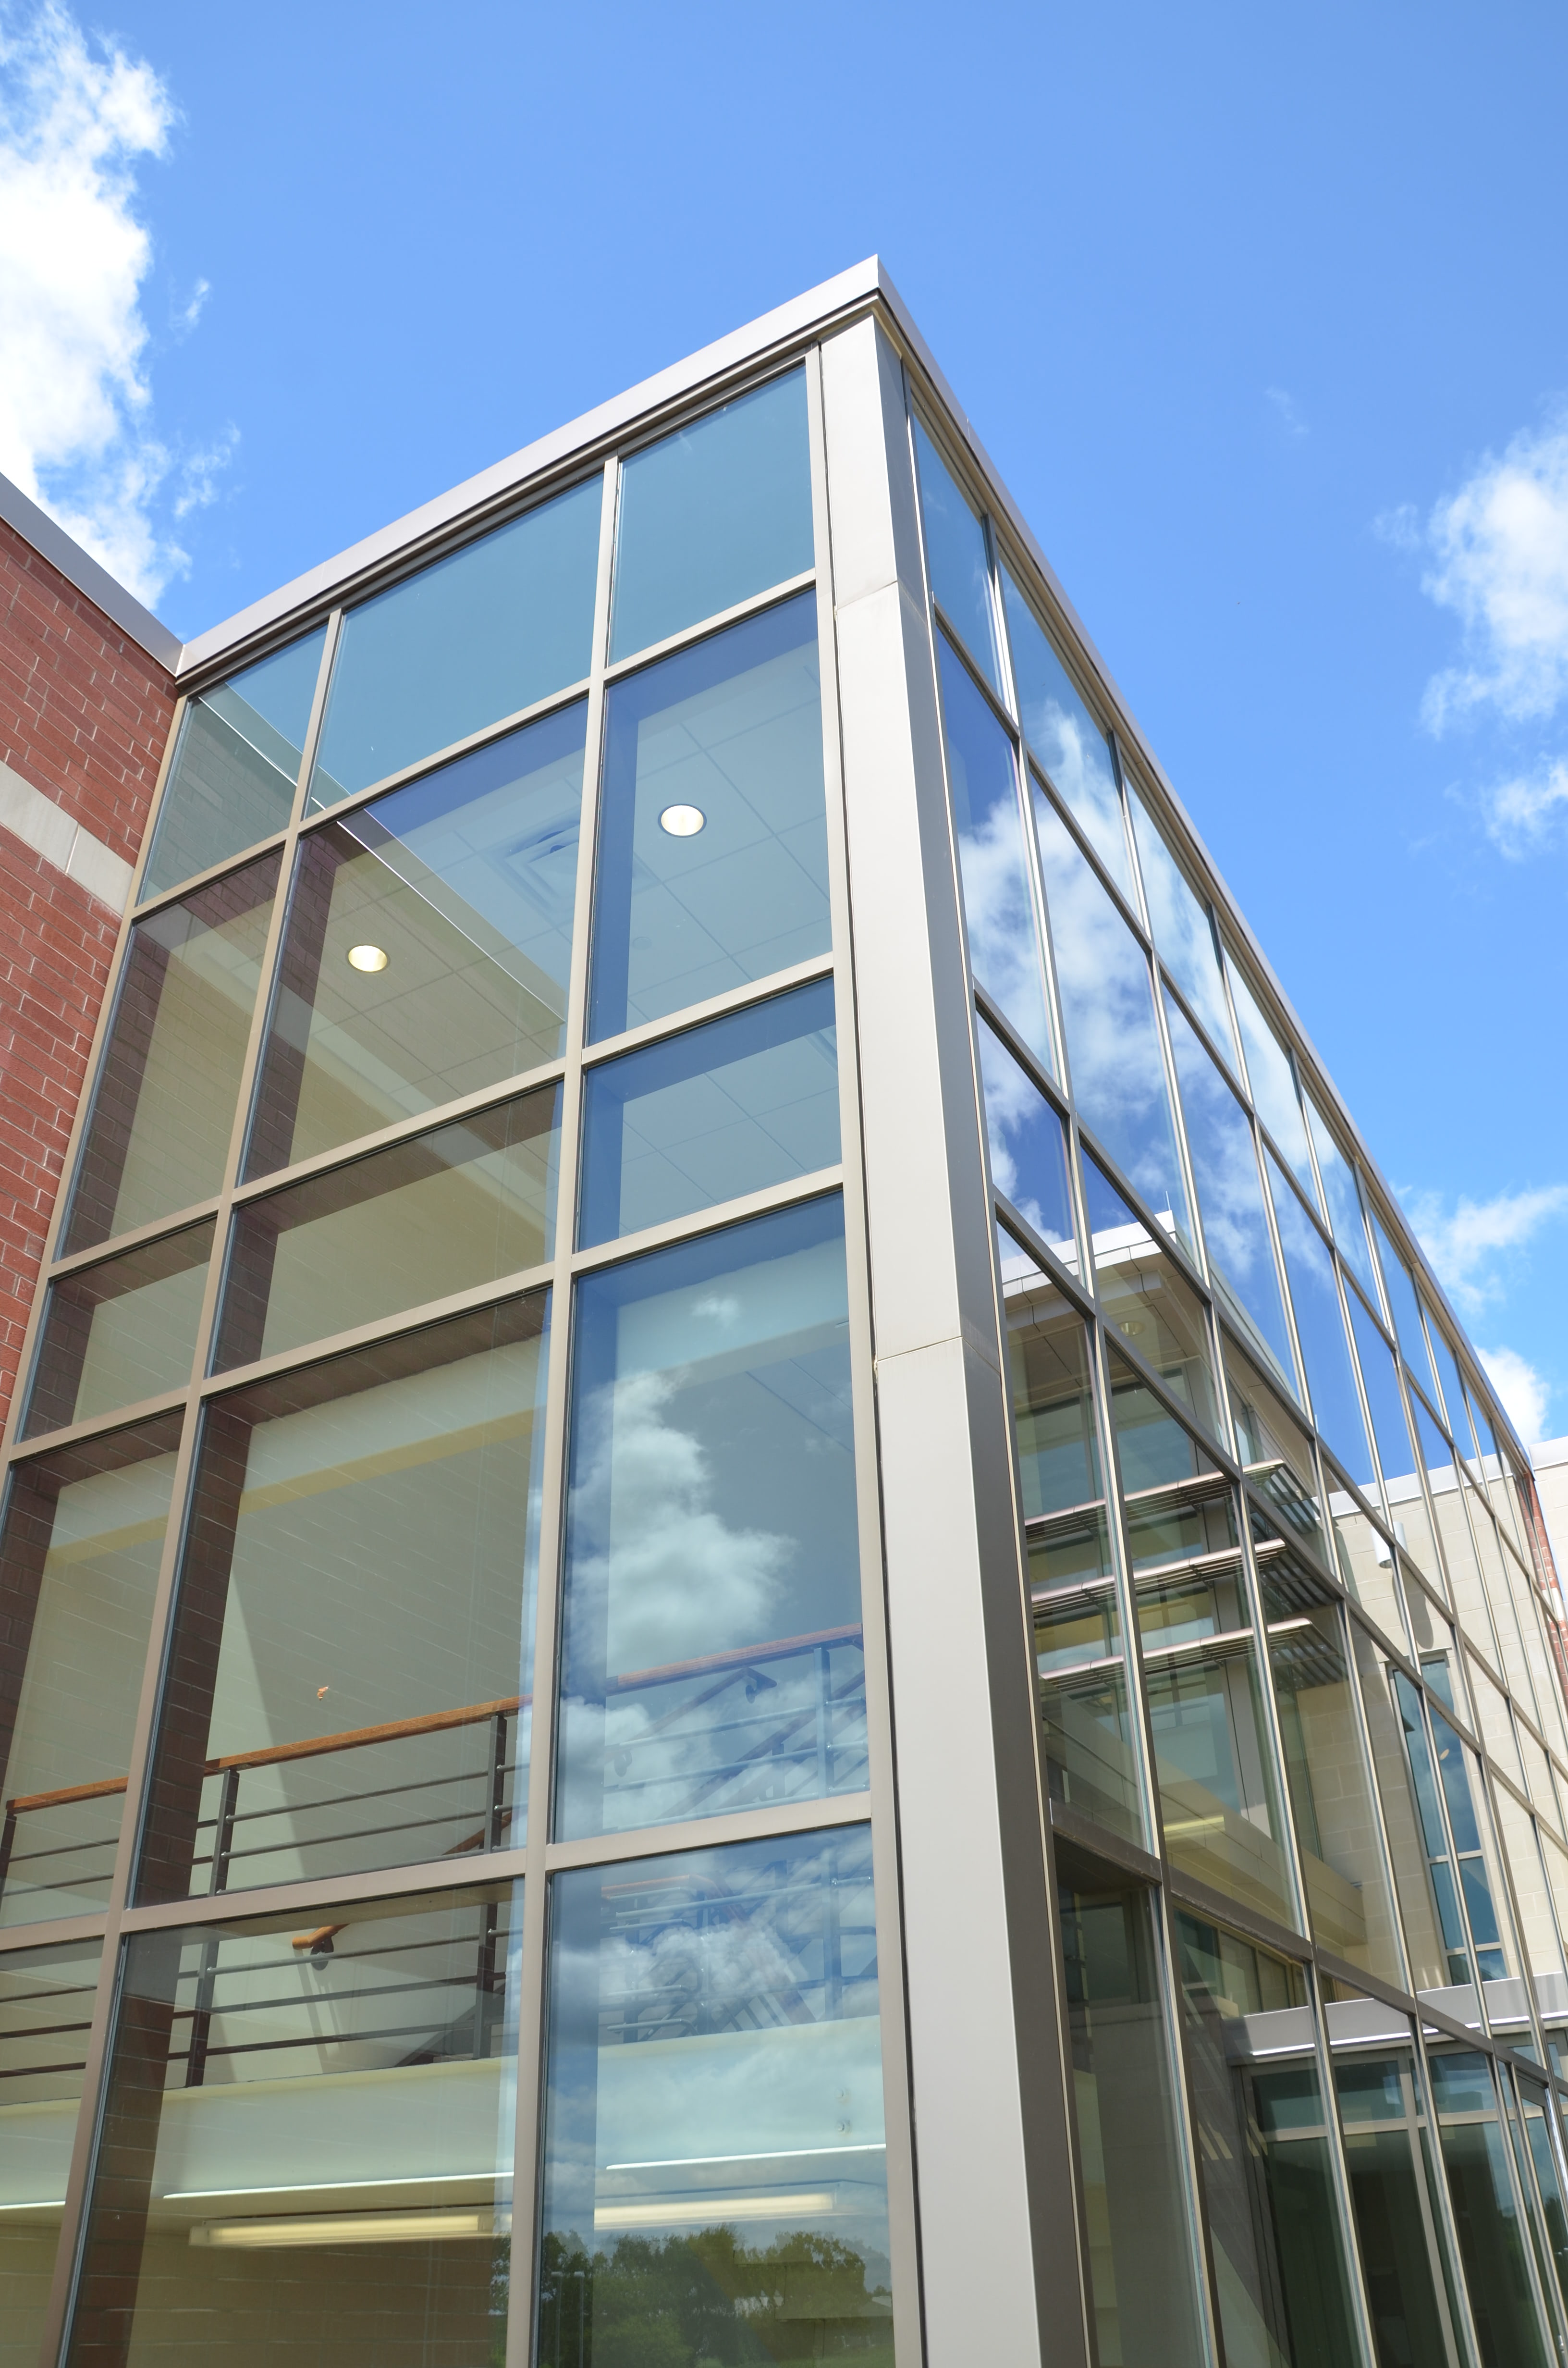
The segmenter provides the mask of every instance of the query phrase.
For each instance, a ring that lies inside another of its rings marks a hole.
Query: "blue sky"
[[[1529,1437],[1568,1432],[1568,1138],[1563,1001],[1568,879],[1568,349],[1561,95],[1568,80],[1568,16],[1542,6],[1123,6],[856,5],[417,8],[278,0],[265,11],[133,0],[96,14],[0,0],[0,468],[38,494],[187,635],[526,440],[867,253],[881,252],[1187,803]]]

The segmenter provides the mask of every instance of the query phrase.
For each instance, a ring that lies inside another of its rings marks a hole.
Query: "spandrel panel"
[[[1136,791],[1129,785],[1128,794],[1152,934],[1160,955],[1189,1002],[1221,1056],[1234,1071],[1235,1053],[1221,972],[1219,953],[1210,916],[1181,870]]]
[[[107,1413],[185,1384],[189,1379],[214,1228],[210,1221],[72,1274],[50,1286],[22,1430],[29,1438]]]
[[[114,1019],[102,1054],[92,1111],[79,1161],[62,1254],[70,1255],[214,1195],[222,1184],[280,860],[276,852],[139,924],[131,933]]]
[[[0,1547],[0,1793],[6,1807],[0,1850],[0,1926],[104,1910],[120,1830],[131,1744],[172,1490],[180,1423],[176,1416],[14,1466]]]
[[[978,1020],[978,1039],[993,1185],[1069,1268],[1076,1270],[1077,1256],[1069,1178],[1066,1134],[1062,1119],[982,1014]]]
[[[595,1068],[586,1074],[578,1234],[581,1247],[605,1242],[832,1166],[841,1156],[834,984],[824,979]]]
[[[582,1277],[577,1283],[557,1816],[564,1837],[629,1829],[762,1804],[863,1789],[868,1776],[843,1207],[835,1195]]]
[[[611,658],[622,658],[812,568],[813,556],[807,404],[804,371],[799,368],[705,415],[626,461],[621,471],[611,636]]]
[[[580,703],[510,735],[306,836],[300,847],[244,1172],[252,1179],[509,1078],[557,1055],[562,1048],[571,961],[586,712]]]
[[[532,1269],[551,1254],[559,1129],[559,1088],[552,1087],[390,1146],[386,1150],[243,1205],[235,1213],[213,1371],[225,1371]]]
[[[1228,1338],[1222,1338],[1222,1356],[1239,1454],[1252,1486],[1266,1501],[1288,1535],[1330,1570],[1337,1568],[1324,1521],[1316,1465],[1309,1437],[1281,1397]]]
[[[143,901],[224,861],[286,826],[291,813],[325,636],[324,627],[190,701],[185,716],[173,770],[164,794],[142,890]]]
[[[1437,2176],[1435,2151],[1408,2018],[1337,1983],[1326,2010],[1352,2209],[1375,2329],[1381,2340],[1379,2362],[1432,2363],[1437,2368],[1464,2356],[1456,2338],[1452,2276],[1432,2207]],[[1398,2047],[1389,2055],[1369,2052],[1368,2041],[1386,2034]]]
[[[927,564],[933,595],[946,618],[994,689],[1000,689],[988,557],[983,525],[950,475],[918,418],[913,421]]]
[[[1198,2137],[1197,2157],[1215,2257],[1221,2322],[1227,2361],[1266,2362],[1271,2368],[1335,2368],[1358,2355],[1335,2196],[1327,2115],[1312,2044],[1312,2024],[1301,1969],[1184,1911],[1176,1919],[1186,2052]]]
[[[1094,1159],[1085,1153],[1083,1163],[1085,1206],[1089,1225],[1096,1292],[1114,1329],[1156,1371],[1175,1395],[1212,1436],[1220,1435],[1207,1322],[1202,1303],[1163,1245],[1143,1224]]]
[[[1027,851],[1014,745],[944,636],[938,636],[946,742],[971,969],[977,984],[990,995],[1049,1076],[1057,1069],[1044,998],[1040,948]]]
[[[137,1934],[128,1948],[68,2361],[90,2368],[111,2358],[163,2364],[196,2347],[211,2368],[248,2368],[259,2359],[498,2361],[505,2350],[510,2275],[522,1886],[515,1884]]]
[[[605,765],[596,888],[590,1036],[599,1040],[823,953],[830,944],[820,680],[814,596],[808,593],[613,685],[607,695]]]
[[[1078,2183],[1088,2236],[1089,2284],[1099,2360],[1127,2368],[1196,2368],[1207,2359],[1187,2228],[1187,2174],[1164,2020],[1152,1894],[1112,1869],[1057,1841],[1062,1975],[1071,2048]]]
[[[1294,1363],[1258,1168],[1256,1140],[1244,1107],[1172,998],[1166,996],[1166,1009],[1210,1275],[1222,1308],[1286,1388],[1295,1392]]]
[[[597,477],[485,536],[348,613],[342,627],[308,804],[324,809],[584,678],[588,673],[601,507],[601,480]]]
[[[1444,2051],[1429,2056],[1442,2155],[1483,2368],[1546,2368],[1548,2355],[1534,2301],[1527,2259],[1529,2240],[1520,2222],[1488,2058],[1479,2054]]]
[[[577,2362],[839,2361],[893,2368],[874,1900],[869,1829],[853,1827],[562,1873],[554,1877],[537,2347],[539,2368],[576,2368]]]
[[[536,1293],[208,1402],[178,1587],[138,1893],[144,1901],[477,1854],[519,1838],[526,1802],[548,1297]]]
[[[1339,1251],[1370,1298],[1377,1296],[1358,1184],[1354,1167],[1340,1149],[1309,1094],[1305,1104],[1332,1232]]]
[[[1332,1451],[1359,1477],[1370,1471],[1365,1429],[1341,1313],[1333,1263],[1318,1232],[1271,1155],[1266,1161],[1314,1419]]]
[[[1395,1669],[1358,1620],[1351,1618],[1348,1628],[1398,1900],[1411,1984],[1417,1992],[1442,1988],[1463,1977],[1463,1944],[1449,1888],[1439,1903],[1432,1874],[1427,1835],[1443,1847],[1428,1743],[1417,1717],[1414,1689],[1398,1694]],[[1458,1952],[1456,1973],[1448,1954],[1451,1941]]]
[[[1073,1094],[1080,1115],[1162,1222],[1186,1242],[1190,1234],[1148,962],[1141,946],[1043,793],[1034,789],[1035,825],[1043,871]]]
[[[1090,713],[1021,594],[1003,569],[1001,580],[1022,729],[1033,754],[1131,907],[1136,905],[1121,802],[1107,735]]]
[[[52,2276],[84,2078],[102,1944],[96,1941],[0,1954],[0,2368],[35,2368],[43,2343]]]
[[[1310,1202],[1315,1204],[1316,1197],[1306,1132],[1290,1057],[1262,1013],[1237,962],[1227,956],[1226,967],[1255,1108],[1262,1123],[1287,1161]]]

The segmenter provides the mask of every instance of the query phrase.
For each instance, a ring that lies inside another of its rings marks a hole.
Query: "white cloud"
[[[136,211],[136,168],[165,154],[176,111],[168,90],[153,70],[108,41],[90,40],[59,0],[19,7],[0,0],[0,468],[141,598],[151,601],[187,559],[157,523],[158,499],[174,462],[153,428],[142,295],[152,264],[152,242]],[[194,484],[210,483],[218,461],[210,455],[197,463]],[[204,289],[187,309],[192,323]]]
[[[1495,1263],[1504,1254],[1522,1248],[1544,1224],[1568,1210],[1568,1184],[1501,1193],[1481,1203],[1460,1196],[1451,1214],[1445,1211],[1442,1196],[1429,1191],[1413,1196],[1410,1205],[1410,1220],[1439,1278],[1460,1305],[1473,1312],[1500,1295],[1502,1288]]]
[[[1435,505],[1424,538],[1436,564],[1423,582],[1429,598],[1458,614],[1465,631],[1465,661],[1434,677],[1427,687],[1423,715],[1435,732],[1468,711],[1489,704],[1511,722],[1549,715],[1568,690],[1568,409],[1536,429],[1519,432],[1500,457],[1488,452],[1460,490]],[[1400,541],[1407,515],[1399,511],[1380,525],[1389,540]]]
[[[1288,392],[1278,387],[1270,387],[1266,390],[1267,399],[1275,408],[1278,416],[1287,434],[1293,438],[1304,438],[1310,431],[1294,400]]]
[[[1568,761],[1559,758],[1543,763],[1532,773],[1522,774],[1494,785],[1482,793],[1482,806],[1487,833],[1505,856],[1516,861],[1538,851],[1548,841],[1568,803]]]
[[[1478,1349],[1477,1354],[1522,1442],[1529,1447],[1543,1438],[1551,1393],[1550,1383],[1521,1355],[1506,1347],[1491,1349]]]

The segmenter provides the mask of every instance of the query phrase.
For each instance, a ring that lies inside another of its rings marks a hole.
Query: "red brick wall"
[[[0,1420],[8,1407],[44,1242],[121,916],[0,827]],[[129,862],[138,854],[172,715],[174,689],[167,673],[0,519],[0,760]]]

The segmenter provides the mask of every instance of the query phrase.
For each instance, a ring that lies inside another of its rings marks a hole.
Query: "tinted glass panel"
[[[1525,2233],[1521,2226],[1487,2059],[1480,2055],[1452,2054],[1430,2058],[1443,2158],[1483,2368],[1545,2368],[1547,2354],[1531,2292]]]
[[[1463,1458],[1474,1463],[1475,1450],[1462,1386],[1455,1353],[1443,1329],[1428,1308],[1426,1312],[1428,1337],[1442,1394],[1443,1406],[1451,1440]]]
[[[948,755],[971,965],[976,982],[991,995],[1049,1075],[1055,1067],[1043,994],[1041,961],[1018,791],[1015,746],[943,635],[938,638]]]
[[[142,891],[145,899],[225,860],[287,825],[291,812],[324,639],[324,627],[191,701],[184,718],[174,770],[165,790]]]
[[[812,534],[806,393],[803,370],[797,370],[694,422],[625,462],[621,474],[611,655],[625,657],[812,566]]]
[[[1267,1164],[1314,1418],[1332,1450],[1360,1477],[1369,1467],[1364,1427],[1347,1347],[1332,1261],[1322,1239],[1271,1156]]]
[[[103,1910],[120,1828],[131,1748],[172,1488],[180,1421],[165,1419],[14,1467],[0,1550],[0,1796],[6,1806],[0,1842],[0,1925]]]
[[[1370,1213],[1370,1223],[1376,1241],[1387,1298],[1392,1311],[1394,1328],[1403,1358],[1423,1385],[1426,1381],[1426,1357],[1414,1285],[1409,1271],[1395,1251],[1375,1212]]]
[[[1376,1288],[1355,1168],[1340,1150],[1309,1095],[1306,1107],[1333,1235],[1339,1250],[1369,1296],[1376,1297]]]
[[[1003,569],[1001,578],[1020,716],[1025,736],[1053,787],[1130,905],[1135,903],[1120,797],[1107,736],[1089,712],[1022,596]]]
[[[552,1962],[537,2358],[544,2368],[605,2363],[850,2360],[892,2368],[892,2348],[875,1930],[869,1835],[863,1827],[558,1874],[552,1889]]]
[[[587,676],[601,509],[601,483],[597,477],[481,539],[349,613],[343,625],[311,789],[310,805],[321,808],[416,762]]]
[[[814,596],[807,594],[614,686],[608,695],[605,769],[596,897],[591,1035],[600,1039],[825,951],[829,942],[822,730]]]
[[[94,1941],[0,1955],[0,2368],[35,2368],[44,2337],[51,2278],[75,2131],[101,1945]]]
[[[918,419],[913,422],[917,459],[927,563],[933,594],[948,620],[994,688],[999,688],[985,537],[983,523],[953,480]]]
[[[35,1436],[183,1385],[188,1382],[213,1234],[210,1221],[71,1275],[50,1287],[22,1436]]]
[[[1306,1133],[1290,1057],[1262,1014],[1237,963],[1228,960],[1226,967],[1253,1099],[1259,1118],[1292,1169],[1310,1202],[1315,1204],[1316,1197]]]
[[[1309,1437],[1284,1401],[1227,1338],[1222,1344],[1222,1354],[1239,1454],[1255,1490],[1265,1498],[1287,1536],[1313,1554],[1325,1567],[1335,1568],[1335,1557],[1324,1525],[1315,1463]]]
[[[205,1423],[177,1600],[141,1880],[143,1898],[178,1897],[482,1851],[506,1844],[526,1799],[540,1433],[548,1302],[539,1293],[210,1402]]]
[[[538,1266],[551,1253],[560,1088],[551,1088],[460,1121],[244,1206],[235,1214],[214,1369],[222,1372]]]
[[[1355,1998],[1343,1993],[1327,2009],[1351,2198],[1381,2368],[1431,2362],[1437,2368],[1463,2356],[1453,2336],[1448,2271],[1431,2206],[1432,2146],[1418,2075],[1408,2049],[1393,2056],[1369,2055],[1358,2044],[1369,2030],[1409,2036],[1409,2021],[1369,2000]]]
[[[859,1789],[866,1780],[858,1562],[842,1208],[835,1196],[580,1279],[574,1347],[573,1436],[565,1582],[563,1713],[558,1820],[568,1836],[656,1824],[762,1802]]]
[[[556,1055],[562,1047],[572,946],[585,711],[579,705],[517,733],[307,837],[301,845],[244,1172],[253,1178],[506,1079]]]
[[[1415,1711],[1414,1699],[1395,1692],[1395,1671],[1359,1622],[1352,1620],[1349,1633],[1399,1903],[1412,1983],[1417,1991],[1445,1987],[1451,1977],[1448,1953],[1449,1936],[1443,1922],[1452,1903],[1451,1892],[1445,1895],[1441,1917],[1428,1855],[1427,1831],[1440,1835],[1440,1819],[1436,1810],[1429,1749],[1424,1729],[1409,1726],[1406,1714]]]
[[[590,1071],[586,1078],[579,1239],[585,1247],[652,1226],[835,1164],[841,1154],[833,982],[824,980]]]
[[[1187,998],[1222,1059],[1234,1069],[1235,1056],[1221,973],[1218,949],[1208,912],[1189,884],[1137,793],[1130,785],[1128,792],[1153,937],[1162,958]]]
[[[1294,1389],[1294,1363],[1265,1206],[1254,1133],[1243,1105],[1172,999],[1167,996],[1167,1017],[1178,1078],[1210,1273],[1221,1305],[1289,1389]]]
[[[202,2361],[226,2368],[310,2353],[332,2362],[497,2362],[504,2354],[508,2301],[521,1884],[396,1903],[355,1904],[280,1918],[140,1934],[130,1943],[69,2359],[78,2368],[127,2359],[159,2364],[181,2357],[195,2336]]]
[[[1187,1219],[1146,955],[1045,797],[1035,791],[1034,813],[1045,881],[1073,1090],[1080,1114],[1159,1218],[1187,1239]]]
[[[1090,1229],[1096,1290],[1109,1322],[1210,1433],[1219,1435],[1206,1317],[1202,1303],[1176,1263],[1112,1185],[1096,1161],[1086,1156],[1084,1160],[1085,1200]]]
[[[993,1184],[1045,1242],[1070,1265],[1077,1265],[1068,1174],[1064,1123],[983,1015],[977,1026]]]
[[[222,1184],[279,864],[275,853],[138,925],[131,936],[114,1021],[101,1060],[92,1113],[80,1159],[64,1246],[65,1256],[213,1195]]]

